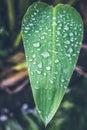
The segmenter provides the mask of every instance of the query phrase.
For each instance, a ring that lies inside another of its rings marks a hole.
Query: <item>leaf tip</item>
[[[46,128],[50,121],[47,117],[43,118],[42,117],[43,124],[44,122],[45,128]]]

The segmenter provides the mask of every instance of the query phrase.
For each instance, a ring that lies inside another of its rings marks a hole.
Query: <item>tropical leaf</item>
[[[47,125],[53,117],[59,106],[66,90],[70,80],[76,64],[79,54],[83,36],[83,23],[81,18],[78,12],[72,7],[68,5],[60,4],[54,7],[48,5],[48,4],[41,2],[36,2],[29,7],[23,19],[22,26],[22,34],[24,45],[26,56],[27,64],[29,72],[29,76],[31,84],[33,94],[37,109],[45,125]]]

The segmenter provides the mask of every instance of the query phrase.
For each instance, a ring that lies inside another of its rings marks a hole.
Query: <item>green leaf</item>
[[[83,36],[83,23],[81,18],[78,12],[72,7],[68,5],[58,4],[57,6],[53,7],[48,5],[48,4],[41,2],[36,2],[29,7],[23,19],[22,26],[22,34],[24,45],[26,56],[27,63],[29,72],[29,76],[31,84],[33,94],[37,109],[42,119],[46,126],[49,122],[50,122],[57,110],[60,104],[65,92],[70,80],[76,64],[80,50],[81,45]]]

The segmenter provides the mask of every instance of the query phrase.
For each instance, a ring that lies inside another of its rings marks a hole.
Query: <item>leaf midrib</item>
[[[52,51],[55,51],[56,45],[55,46],[56,42],[56,32],[55,34],[56,30],[56,25],[53,25],[54,24],[56,24],[56,8],[55,6],[53,9],[52,7],[53,11],[52,24],[52,47]],[[53,73],[54,69],[53,71],[55,58],[55,53],[51,52],[53,53],[52,56],[52,75]],[[55,19],[53,19],[54,17]]]

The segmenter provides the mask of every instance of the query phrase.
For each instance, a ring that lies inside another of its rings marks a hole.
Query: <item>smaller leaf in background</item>
[[[26,130],[39,130],[39,128],[38,124],[37,124],[32,120],[33,119],[28,116],[26,114],[24,117],[27,122],[28,122],[28,126]]]
[[[24,130],[20,124],[15,120],[13,120],[9,119],[9,121],[8,119],[5,126],[5,130]]]
[[[11,56],[7,59],[7,62],[15,63],[19,64],[17,63],[23,62],[24,59],[25,61],[25,57],[24,53],[20,52],[17,53]]]
[[[21,32],[19,32],[14,42],[14,47],[16,47],[17,48],[20,44],[21,40],[22,36],[21,38]]]
[[[26,69],[27,68],[26,63],[25,61],[22,62],[12,67],[12,70],[21,71],[19,70]]]

